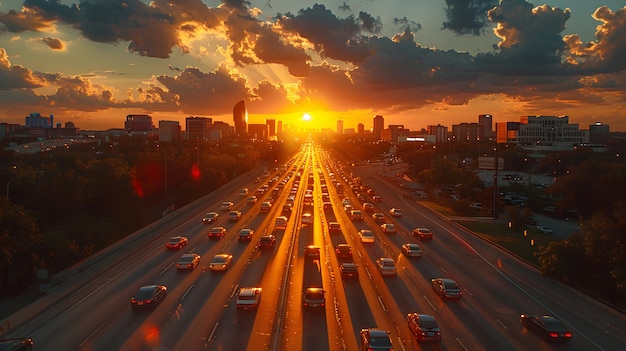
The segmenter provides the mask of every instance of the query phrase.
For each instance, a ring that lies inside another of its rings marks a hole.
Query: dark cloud
[[[393,19],[393,23],[401,28],[407,28],[412,32],[416,32],[422,29],[422,28],[421,24],[411,20],[409,20],[406,16],[402,18],[395,18]]]
[[[312,7],[298,11],[298,15],[287,14],[279,19],[279,22],[285,30],[296,33],[310,41],[323,56],[338,60],[356,63],[364,60],[371,54],[368,49],[366,38],[362,36],[363,32],[377,31],[381,28],[380,20],[362,12],[357,19],[351,16],[341,20],[323,5],[316,4]]]
[[[65,44],[60,39],[48,37],[46,38],[42,38],[41,41],[46,45],[53,50],[62,51],[65,49]]]
[[[458,34],[466,34],[479,35],[484,33],[488,24],[486,15],[489,10],[498,4],[498,0],[446,0],[447,7],[445,11],[446,13],[447,21],[443,23],[443,28],[454,32]]]

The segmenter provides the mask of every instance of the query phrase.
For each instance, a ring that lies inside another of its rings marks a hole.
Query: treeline
[[[0,153],[0,185],[6,185],[6,192],[0,199],[0,258],[1,272],[0,296],[12,294],[32,284],[37,270],[44,267],[52,274],[68,267],[161,217],[166,208],[178,208],[211,192],[235,177],[256,167],[259,163],[272,164],[293,153],[284,143],[193,142],[173,144],[138,138],[125,137],[110,143],[73,144],[68,148],[61,148],[50,151],[30,154]]]

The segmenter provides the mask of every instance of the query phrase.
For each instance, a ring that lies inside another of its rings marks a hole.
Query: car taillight
[[[559,336],[559,334],[555,332],[550,332],[549,335],[551,338],[558,338]]]
[[[565,334],[564,332],[564,337],[569,338],[573,337],[572,336],[572,333],[570,332],[566,332]]]

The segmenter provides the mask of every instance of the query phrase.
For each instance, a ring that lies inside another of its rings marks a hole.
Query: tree
[[[12,290],[10,285],[14,284],[20,287],[26,285],[31,282],[36,264],[36,258],[29,254],[30,249],[41,240],[39,229],[32,215],[25,210],[22,206],[12,204],[6,197],[0,197],[0,262],[4,268],[2,282],[4,292]]]

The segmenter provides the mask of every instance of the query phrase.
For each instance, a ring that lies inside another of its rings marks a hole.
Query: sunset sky
[[[355,128],[359,122],[370,130],[374,115],[383,115],[387,124],[402,124],[407,128],[417,130],[433,124],[451,125],[463,122],[477,122],[479,114],[492,114],[495,122],[518,121],[524,115],[567,115],[583,129],[598,121],[611,126],[611,131],[626,131],[626,7],[623,0],[553,1],[533,3],[521,0],[386,0],[332,1],[278,0],[152,0],[81,0],[0,0],[0,122],[24,124],[24,117],[33,112],[54,116],[55,123],[73,122],[82,130],[122,128],[127,114],[151,114],[156,125],[159,120],[178,120],[183,128],[187,116],[203,116],[232,123],[232,109],[238,101],[245,100],[251,123],[263,123],[270,117],[291,126],[335,129],[337,119],[344,120],[344,128]],[[306,122],[302,118],[306,113],[312,118]]]

